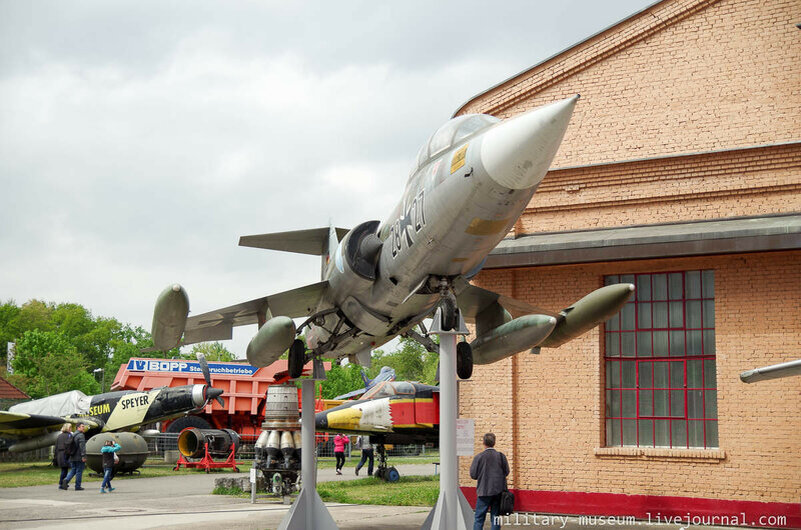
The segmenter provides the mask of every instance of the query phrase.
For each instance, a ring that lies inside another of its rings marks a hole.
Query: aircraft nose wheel
[[[443,331],[450,331],[457,328],[458,324],[459,315],[456,300],[452,293],[448,293],[448,295],[443,296],[440,302],[441,314],[441,327]]]
[[[458,342],[456,348],[457,374],[460,379],[468,379],[471,377],[473,369],[473,364],[472,349],[469,343],[465,342]]]
[[[302,340],[296,338],[289,349],[289,359],[288,366],[290,378],[295,379],[301,377],[303,371],[303,367],[305,363],[305,346]]]

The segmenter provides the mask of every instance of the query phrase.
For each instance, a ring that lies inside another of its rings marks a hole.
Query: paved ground
[[[250,500],[209,494],[213,490],[215,478],[246,475],[222,473],[199,473],[191,475],[116,481],[117,491],[100,495],[98,482],[86,483],[92,487],[83,491],[59,491],[55,485],[0,489],[0,529],[41,529],[57,527],[61,530],[125,529],[161,528],[194,530],[207,529],[276,529],[290,507],[278,501],[262,499],[251,505]],[[357,530],[419,529],[431,509],[422,507],[366,506],[326,503],[328,510],[340,528]],[[596,528],[677,530],[684,527],[678,524],[666,525],[647,524],[643,522],[604,521],[518,513],[505,521],[505,528],[550,528],[564,530]],[[397,466],[402,475],[420,475],[433,474],[433,464]],[[349,480],[356,477],[351,469],[339,477],[332,468],[318,470],[318,481]]]

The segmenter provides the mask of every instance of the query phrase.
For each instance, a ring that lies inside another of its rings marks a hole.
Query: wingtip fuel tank
[[[166,351],[178,346],[183,335],[187,320],[189,309],[188,295],[182,286],[176,283],[165,288],[158,296],[155,306],[151,331],[155,348],[159,350]]]

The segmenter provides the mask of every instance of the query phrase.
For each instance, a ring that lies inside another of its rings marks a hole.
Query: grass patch
[[[234,487],[216,486],[212,492],[213,495],[225,495],[239,497],[250,497],[250,493],[244,491],[238,487]]]
[[[370,477],[349,481],[318,483],[317,489],[323,501],[356,504],[408,506],[435,506],[439,493],[439,476],[407,476],[401,477],[398,483],[388,483],[374,477]]]
[[[6,488],[43,485],[51,484],[55,487],[58,483],[61,469],[54,467],[49,462],[10,462],[0,463],[0,488]],[[139,474],[118,474],[113,480],[125,480],[166,476],[184,475],[198,472],[198,470],[182,469],[178,471],[173,471],[173,465],[155,466],[146,466],[139,468]],[[95,472],[85,467],[82,478],[83,483],[101,482],[102,476],[90,476]],[[74,487],[74,479],[70,483]],[[231,472],[230,469],[222,471]]]

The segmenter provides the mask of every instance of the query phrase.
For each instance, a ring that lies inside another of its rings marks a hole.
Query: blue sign
[[[183,360],[163,360],[141,359],[130,359],[127,368],[128,371],[140,372],[146,371],[153,372],[170,372],[200,374],[202,377],[202,372],[199,362]],[[246,364],[212,363],[208,363],[210,375],[243,375],[252,376],[259,368]]]

